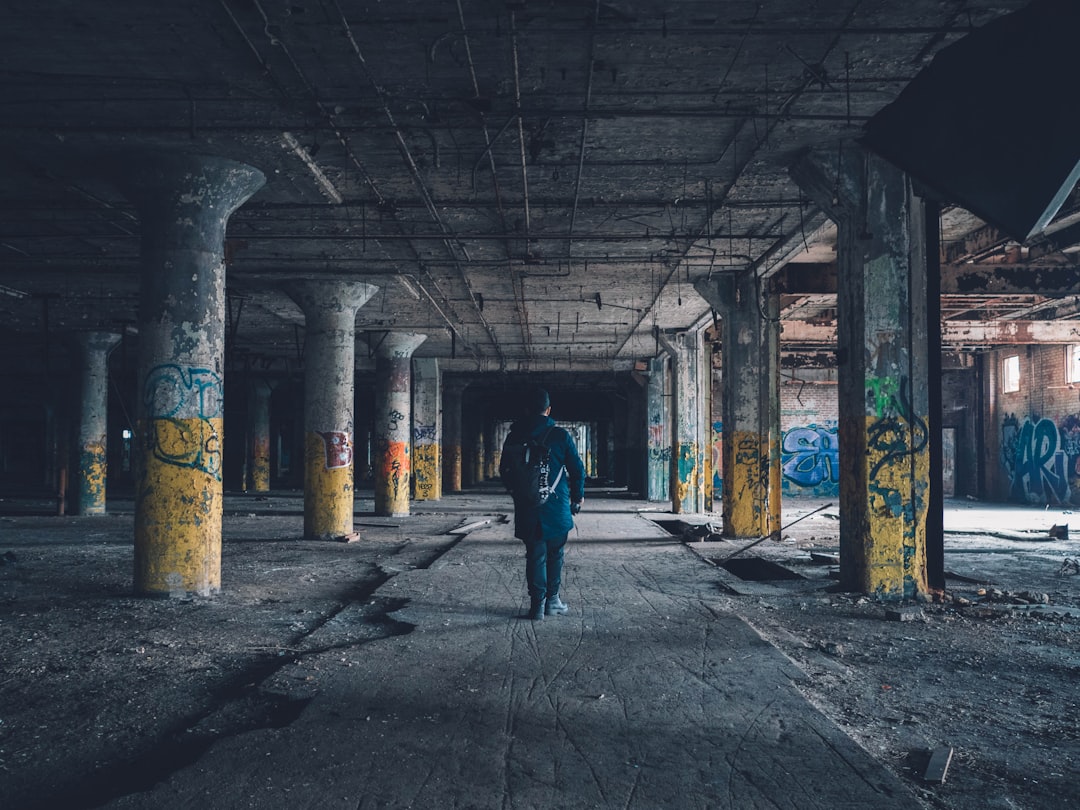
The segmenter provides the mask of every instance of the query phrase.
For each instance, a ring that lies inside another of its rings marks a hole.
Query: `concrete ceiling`
[[[359,331],[410,330],[428,335],[416,355],[441,357],[461,371],[620,370],[656,353],[654,329],[680,330],[712,320],[708,305],[693,291],[694,280],[752,266],[772,272],[791,260],[805,266],[784,283],[785,334],[792,349],[828,345],[836,299],[827,284],[835,231],[787,176],[798,151],[854,137],[943,48],[973,29],[1025,5],[1021,0],[728,0],[499,1],[190,0],[186,2],[10,0],[0,34],[0,327],[11,345],[71,329],[135,330],[140,226],[134,209],[99,168],[149,147],[227,156],[261,168],[269,182],[230,219],[227,238],[230,362],[273,369],[296,363],[304,317],[280,287],[294,278],[356,278],[380,288],[358,314]],[[948,208],[941,221],[945,320],[1076,322],[1080,196],[1073,192],[1045,234],[1022,246],[962,210]],[[987,346],[991,335],[954,344]]]

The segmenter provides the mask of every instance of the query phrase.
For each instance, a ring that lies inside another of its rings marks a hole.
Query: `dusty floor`
[[[111,503],[106,518],[65,518],[14,514],[27,505],[0,502],[0,800],[3,808],[180,806],[181,787],[234,750],[238,739],[260,740],[317,711],[317,697],[390,655],[438,680],[438,662],[409,658],[407,634],[437,621],[439,594],[422,595],[400,575],[429,569],[460,543],[456,528],[473,525],[498,533],[506,499],[478,490],[421,508],[410,519],[374,519],[358,499],[359,544],[298,542],[302,505],[296,493],[227,497],[222,593],[213,599],[151,600],[131,596],[131,503]],[[945,601],[905,606],[904,621],[888,619],[884,605],[828,590],[838,535],[836,509],[825,509],[789,528],[782,543],[765,542],[738,557],[777,561],[802,579],[741,579],[718,564],[739,547],[688,539],[684,547],[700,556],[693,577],[711,591],[691,620],[699,624],[739,616],[794,663],[785,674],[815,707],[888,769],[929,809],[1066,808],[1080,806],[1080,573],[1080,519],[1071,539],[1049,539],[1049,527],[1072,519],[1060,510],[1008,509],[955,501],[946,513],[948,589]],[[612,544],[603,557],[578,557],[579,568],[598,558],[643,582],[632,595],[614,578],[577,576],[594,594],[573,593],[592,624],[598,616],[620,617],[614,635],[633,636],[637,601],[656,598],[648,583],[650,562],[671,549],[639,543],[631,548]],[[672,807],[824,807],[812,791],[775,805],[742,803],[729,774],[725,791],[655,803]],[[589,509],[671,519],[644,502],[588,498]],[[521,622],[486,632],[507,635],[508,650],[524,651],[548,642]],[[922,777],[931,750],[951,747],[954,753],[944,784],[926,784]],[[401,797],[358,807],[500,806],[461,797],[405,803]],[[360,720],[380,726],[379,738],[407,720],[382,706],[381,720],[370,709]],[[503,602],[517,609],[522,596],[497,577],[484,580]],[[600,792],[579,806],[631,806],[603,790],[603,777],[592,774]],[[298,793],[243,806],[319,807]],[[758,654],[744,638],[725,651],[725,662]],[[822,506],[821,502],[785,503],[786,522]],[[241,806],[212,792],[192,805],[206,808]],[[465,573],[473,554],[459,549],[446,574]],[[546,806],[520,792],[503,807]],[[690,689],[693,673],[682,686],[667,673],[671,696]],[[469,606],[467,576],[452,601]],[[689,765],[695,754],[688,743],[674,760]],[[434,716],[407,718],[417,728],[438,722]],[[605,582],[612,583],[606,604],[595,601]],[[752,685],[767,674],[747,671],[743,679]],[[581,634],[561,639],[571,654]],[[619,665],[597,660],[583,671]],[[633,806],[650,806],[640,794]]]

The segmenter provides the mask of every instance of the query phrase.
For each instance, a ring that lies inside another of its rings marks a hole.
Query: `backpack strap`
[[[548,491],[553,491],[561,479],[565,471],[565,465],[560,465],[558,473],[553,481],[548,486]],[[544,434],[543,438],[540,442],[545,451],[549,451],[550,448],[547,442],[549,435],[556,426],[549,426],[547,430]]]

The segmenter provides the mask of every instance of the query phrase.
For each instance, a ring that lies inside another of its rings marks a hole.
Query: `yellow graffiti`
[[[326,444],[322,435],[317,432],[307,432],[305,438],[305,481],[304,538],[311,540],[331,540],[350,534],[353,530],[354,497],[352,465],[331,468],[327,466]]]
[[[779,439],[749,431],[733,431],[725,435],[724,483],[722,497],[724,506],[725,534],[733,536],[756,537],[767,536],[778,530],[780,523]]]
[[[139,464],[135,532],[135,590],[146,595],[210,594],[220,590],[222,486],[220,478],[196,466],[182,466],[162,459],[153,447],[148,447]],[[170,420],[179,433],[202,438],[207,431],[216,437],[222,435],[223,419],[194,418],[186,420]],[[145,436],[155,427],[139,422],[140,435]]]
[[[106,450],[102,442],[88,442],[82,448],[80,456],[80,494],[79,513],[85,515],[97,515],[104,514],[106,509],[106,477],[107,473]]]
[[[415,491],[414,496],[416,500],[437,500],[441,498],[442,490],[440,459],[440,448],[438,444],[424,444],[414,446],[411,462],[413,484]]]
[[[875,446],[869,442],[864,457],[864,479],[867,483],[867,511],[864,522],[865,529],[862,546],[865,553],[865,565],[860,567],[860,586],[865,592],[886,599],[902,599],[927,591],[926,558],[926,517],[928,506],[929,472],[929,455],[927,447],[912,443],[913,451],[901,454],[892,446]],[[865,419],[867,436],[872,436],[880,420],[874,415]]]

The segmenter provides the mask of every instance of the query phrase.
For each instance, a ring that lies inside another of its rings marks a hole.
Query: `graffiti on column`
[[[920,454],[926,449],[929,433],[925,420],[914,412],[910,391],[910,381],[907,377],[895,378],[884,377],[866,381],[866,393],[868,404],[872,401],[875,418],[867,428],[867,452],[874,460],[870,470],[869,490],[880,497],[893,517],[904,515],[911,517],[922,512],[922,496],[926,482],[914,481],[907,493],[892,486],[894,482],[907,480],[911,473],[904,466],[910,457]],[[915,523],[912,519],[905,524],[905,532],[913,536]]]
[[[405,414],[395,409],[390,409],[387,415],[388,423],[388,430],[391,432],[395,432],[399,430],[399,424],[406,419]]]
[[[717,420],[712,423],[712,457],[713,491],[714,498],[719,498],[723,490],[723,456],[722,452],[723,442],[723,426],[721,421]]]
[[[222,416],[222,384],[219,375],[209,369],[163,364],[150,369],[144,385],[143,399],[148,421],[146,440],[148,449],[154,458],[166,464],[198,470],[221,480],[222,449],[220,436],[212,420]]]
[[[326,469],[337,469],[349,467],[353,461],[353,449],[348,432],[328,431],[326,432],[318,432],[324,443]]]
[[[413,429],[414,449],[414,457],[411,462],[413,483],[415,488],[417,499],[422,500],[434,499],[437,495],[438,471],[439,452],[437,443],[436,424],[415,425]]]
[[[1066,446],[1075,443],[1071,421],[1068,438],[1063,442],[1057,426],[1049,419],[1025,419],[1022,427],[1014,415],[1007,415],[1003,421],[1001,450],[1003,463],[1011,479],[1010,497],[1015,500],[1028,503],[1067,502],[1070,492]]]
[[[823,496],[838,494],[838,485],[840,479],[838,433],[836,426],[822,426],[812,424],[789,429],[782,437],[781,469],[786,489],[790,485],[804,489],[813,489],[816,494]]]

